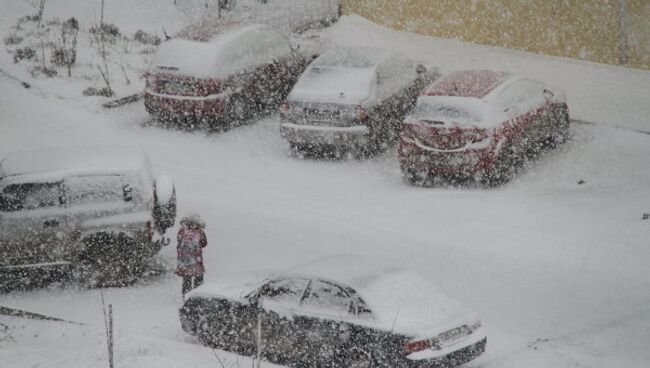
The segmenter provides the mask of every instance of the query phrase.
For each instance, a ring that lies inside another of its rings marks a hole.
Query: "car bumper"
[[[455,367],[471,361],[475,359],[486,351],[487,338],[483,338],[483,339],[473,344],[453,352],[440,358],[433,359],[409,360],[408,368],[428,368],[451,367]]]
[[[349,146],[364,146],[369,144],[370,140],[370,131],[368,127],[364,125],[343,127],[328,126],[306,125],[287,122],[282,122],[280,128],[282,137],[292,143],[310,145],[328,145],[344,147]]]
[[[400,138],[398,154],[400,163],[403,170],[407,170],[419,172],[424,171],[430,174],[438,175],[459,176],[475,176],[489,169],[494,163],[492,151],[490,147],[479,149],[474,149],[450,151],[441,151],[428,149],[419,145],[415,141],[408,139]]]
[[[67,261],[52,261],[54,262],[32,263],[28,264],[12,265],[0,265],[0,271],[11,272],[19,272],[40,269],[53,269],[69,267],[71,263]]]
[[[218,118],[224,116],[229,99],[225,94],[216,95],[207,97],[186,97],[167,95],[154,93],[149,91],[145,91],[144,100],[145,107],[150,114],[163,117],[182,118]]]

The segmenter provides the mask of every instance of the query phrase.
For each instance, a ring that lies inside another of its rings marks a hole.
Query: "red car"
[[[508,73],[483,70],[455,72],[434,82],[418,99],[417,105],[401,126],[398,154],[402,171],[407,181],[423,183],[433,179],[461,180],[466,179],[475,180],[486,185],[496,185],[512,179],[517,167],[527,156],[538,153],[541,149],[565,141],[568,135],[569,125],[568,109],[564,92],[534,80]]]
[[[147,75],[144,103],[149,113],[158,120],[196,124],[220,124],[247,119],[258,113],[276,108],[289,91],[307,64],[306,59],[294,51],[285,37],[270,28],[260,25],[238,26],[234,25],[201,24],[182,31],[177,38],[164,43],[157,52]]]

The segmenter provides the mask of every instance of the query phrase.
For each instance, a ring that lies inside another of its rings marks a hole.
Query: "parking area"
[[[647,95],[650,75],[644,72],[482,47],[379,29],[357,18],[346,18],[322,36],[338,44],[380,46],[399,49],[446,71],[458,68],[481,67],[505,69],[528,74],[566,88],[573,115],[600,125],[573,125],[571,142],[530,162],[517,179],[498,189],[414,188],[402,182],[395,149],[365,160],[303,160],[291,156],[279,133],[279,116],[272,115],[221,134],[186,133],[141,125],[149,119],[141,104],[101,113],[78,102],[38,96],[10,82],[0,90],[0,156],[17,149],[67,145],[83,142],[88,145],[134,145],[148,150],[155,168],[176,177],[179,214],[195,211],[203,215],[210,244],[205,253],[207,282],[217,282],[226,275],[290,266],[331,255],[352,254],[390,258],[397,264],[421,271],[443,291],[482,315],[489,337],[487,352],[468,367],[569,366],[575,364],[592,367],[646,367],[649,360],[647,324],[650,320],[648,222],[641,219],[650,206],[650,173],[647,168],[650,153],[650,136],[618,127],[648,129]],[[114,305],[118,335],[125,337],[115,345],[124,366],[169,366],[192,359],[199,364],[218,364],[211,350],[198,345],[180,329],[177,312],[181,304],[180,280],[171,273],[126,288],[102,290],[107,301]],[[44,289],[3,295],[1,304],[89,324],[92,332],[78,334],[73,343],[83,348],[85,341],[93,347],[89,353],[67,355],[62,348],[59,328],[50,329],[40,339],[19,331],[25,322],[1,316],[0,322],[15,328],[20,339],[29,337],[32,356],[23,353],[20,343],[4,342],[10,348],[0,350],[0,358],[26,367],[55,358],[60,366],[83,366],[84,359],[102,359],[103,345],[100,290],[81,289],[73,285],[53,285]],[[160,261],[172,267],[176,251],[171,245],[160,252]],[[48,354],[42,354],[44,341],[53,344]],[[447,45],[448,54],[441,56],[440,45]],[[28,324],[26,331],[39,330]]]

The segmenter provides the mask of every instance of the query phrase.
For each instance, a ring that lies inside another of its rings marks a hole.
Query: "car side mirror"
[[[132,197],[133,191],[133,189],[130,184],[125,184],[122,186],[123,194],[123,200],[126,202],[131,202],[133,199],[133,195]]]
[[[427,68],[422,64],[418,64],[416,67],[416,73],[419,74],[425,74],[427,72]]]
[[[543,91],[543,95],[544,97],[547,101],[553,99],[554,95],[554,94],[550,89],[546,88]]]
[[[176,204],[176,196],[175,187],[172,179],[166,176],[159,176],[154,183],[154,189],[153,198],[154,202],[153,207],[153,217],[156,227],[162,235],[168,228],[174,225],[177,207]]]
[[[258,307],[260,304],[260,299],[259,295],[253,295],[249,297],[248,296],[247,301],[248,305],[252,307]]]

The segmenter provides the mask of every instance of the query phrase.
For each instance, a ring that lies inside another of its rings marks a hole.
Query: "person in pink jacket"
[[[183,278],[182,293],[183,296],[192,289],[197,287],[203,283],[203,275],[205,271],[203,261],[203,250],[207,245],[207,237],[204,231],[205,223],[199,215],[193,214],[182,219],[180,228],[177,235],[177,263],[176,274]]]

